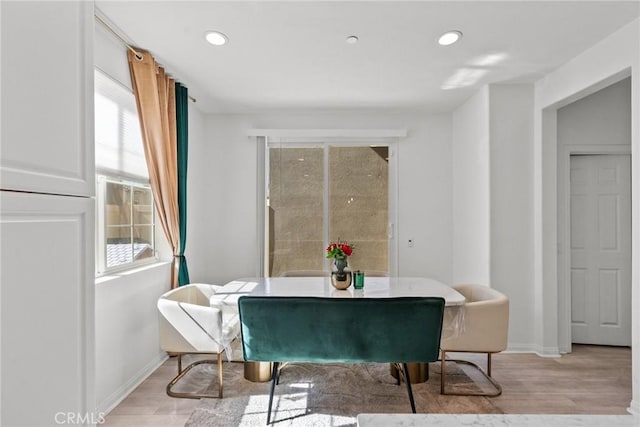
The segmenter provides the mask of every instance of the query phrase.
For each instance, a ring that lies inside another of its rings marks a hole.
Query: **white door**
[[[631,346],[631,202],[630,155],[572,155],[570,173],[571,203],[571,298],[572,343]]]

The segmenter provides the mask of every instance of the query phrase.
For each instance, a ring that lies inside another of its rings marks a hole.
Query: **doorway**
[[[570,158],[569,183],[570,215],[570,267],[569,278],[571,297],[571,343],[625,346],[631,346],[631,160],[629,154],[572,154]]]
[[[332,143],[269,143],[266,151],[265,244],[265,276],[278,276],[288,270],[331,270],[324,251],[329,242],[334,242],[339,239],[354,245],[354,252],[349,261],[351,269],[390,272],[390,235],[388,230],[390,222],[389,208],[390,192],[389,146],[384,144]]]

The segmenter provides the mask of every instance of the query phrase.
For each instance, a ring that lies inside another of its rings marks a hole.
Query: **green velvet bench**
[[[407,366],[411,362],[434,362],[438,360],[445,300],[439,297],[355,298],[242,296],[238,299],[244,360],[273,362],[273,372],[271,381],[267,420],[269,425],[275,387],[279,380],[279,366],[281,362],[333,363],[360,363],[369,362],[398,364],[404,377],[412,412],[416,412]]]

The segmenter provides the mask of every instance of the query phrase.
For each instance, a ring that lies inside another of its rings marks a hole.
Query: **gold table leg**
[[[244,378],[250,381],[255,382],[267,382],[271,380],[272,368],[272,362],[267,362],[245,361],[244,364]]]
[[[423,383],[427,381],[429,377],[429,363],[425,362],[421,362],[419,363],[407,363],[408,373],[409,371],[409,377],[412,384]],[[402,377],[393,363],[390,366],[390,372],[393,377],[398,379],[398,376]]]

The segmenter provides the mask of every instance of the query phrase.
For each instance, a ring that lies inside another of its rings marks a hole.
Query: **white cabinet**
[[[94,424],[99,421],[99,415],[93,413],[95,405],[94,388],[94,202],[92,198],[44,195],[1,191],[0,200],[2,211],[0,226],[2,265],[0,272],[0,312],[2,320],[2,334],[1,383],[2,401],[0,426],[32,426],[66,424]],[[82,422],[68,422],[68,412],[84,418]]]
[[[90,196],[94,194],[93,73],[93,1],[57,1],[25,2],[0,2],[1,60],[2,65],[1,82],[2,107],[1,114],[0,181],[3,189]]]
[[[101,421],[100,414],[95,414],[94,274],[94,200],[95,184],[93,116],[93,1],[0,1],[1,72],[0,221],[0,317],[1,321],[0,394],[0,426],[95,425]]]

